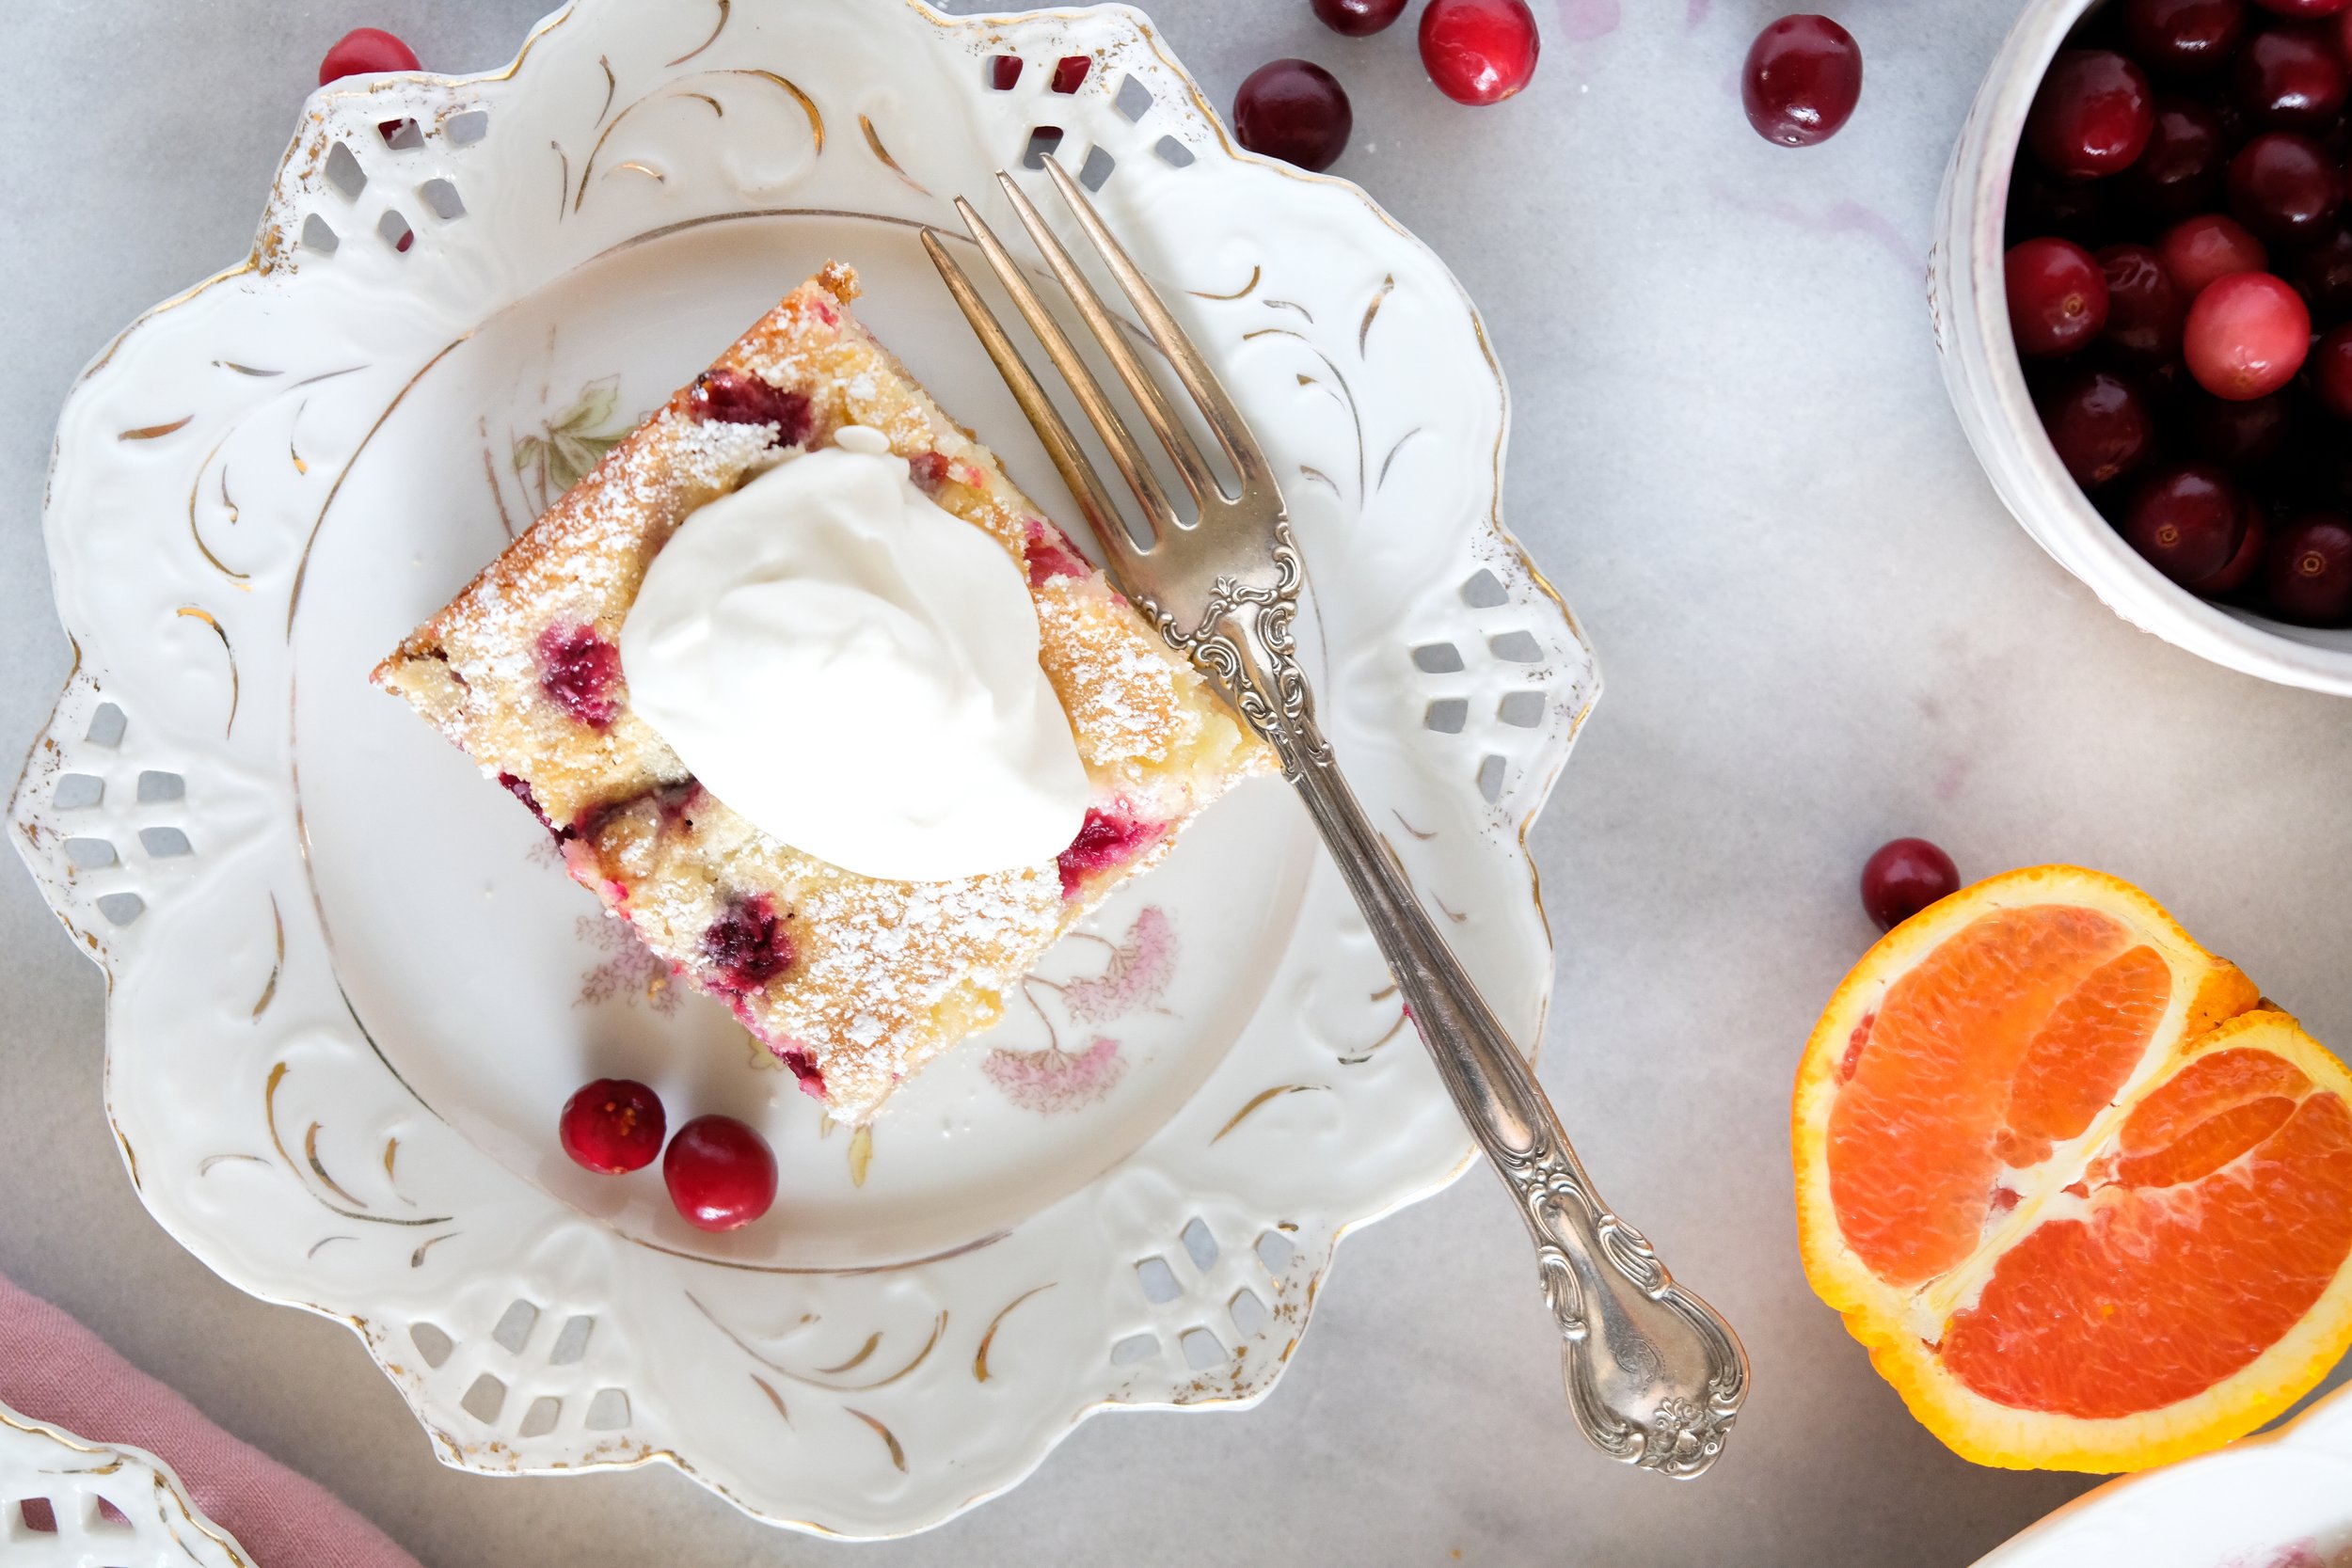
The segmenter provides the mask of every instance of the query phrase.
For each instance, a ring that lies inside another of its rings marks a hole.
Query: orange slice
[[[1922,1422],[1963,1456],[1989,1465],[2111,1471],[2159,1465],[2253,1430],[2313,1386],[2352,1343],[2352,1074],[2230,964],[2204,952],[2145,894],[2111,877],[2069,866],[2014,871],[1961,891],[1898,927],[1869,951],[1838,990],[1809,1041],[1795,1087],[1792,1132],[1801,1242],[1807,1276]]]

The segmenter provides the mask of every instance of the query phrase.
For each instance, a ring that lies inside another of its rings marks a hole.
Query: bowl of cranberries
[[[2042,546],[2128,621],[2205,658],[2275,681],[2352,695],[2352,0],[2033,0],[2002,47],[1968,118],[1945,184],[1931,283],[1938,348],[1962,424],[2004,501]]]

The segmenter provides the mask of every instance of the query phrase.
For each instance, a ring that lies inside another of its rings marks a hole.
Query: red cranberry
[[[2332,323],[2352,315],[2352,229],[2340,223],[2325,237],[2306,250],[2297,261],[2294,279],[2319,322]]]
[[[2249,499],[2244,508],[2240,545],[2234,556],[2216,574],[2188,585],[2193,592],[2209,598],[2217,598],[2239,592],[2252,581],[2265,556],[2269,532],[2263,507]]]
[[[577,1091],[564,1105],[559,1123],[559,1139],[567,1155],[587,1170],[617,1175],[645,1167],[660,1153],[666,1128],[665,1110],[659,1097],[649,1086],[632,1080],[611,1078],[593,1081]]]
[[[2128,0],[2122,8],[2123,29],[2136,55],[2152,71],[2173,76],[2201,74],[2220,65],[2236,46],[2244,25],[2243,0]]]
[[[2323,17],[2342,13],[2352,0],[2257,0],[2264,8],[2277,14],[2298,19]]]
[[[2249,39],[2238,57],[2233,81],[2237,101],[2257,122],[2284,128],[2319,130],[2327,127],[2345,103],[2347,81],[2345,67],[2331,40],[2310,30],[2282,27],[2262,32]]]
[[[2013,339],[2021,354],[2034,357],[2054,357],[2074,353],[2099,335],[2106,324],[2109,306],[2108,288],[2100,264],[2080,246],[2062,239],[2036,238],[2013,246],[2005,257],[2006,293]]]
[[[1889,930],[1937,901],[1957,892],[1961,885],[1958,870],[1948,854],[1925,839],[1907,837],[1890,841],[1874,851],[1866,862],[1860,882],[1862,903],[1867,913],[1883,931]]]
[[[2136,490],[2118,530],[2136,551],[2171,580],[2187,586],[2212,577],[2230,563],[2243,539],[2246,501],[2221,467],[2208,464],[2171,465],[2150,475]]]
[[[2311,384],[2320,404],[2339,419],[2352,421],[2352,326],[2337,326],[2319,338],[2310,355]]]
[[[1799,14],[1781,18],[1762,29],[1749,49],[1742,78],[1743,105],[1751,125],[1768,141],[1790,147],[1814,146],[1834,135],[1847,122],[1858,100],[1863,75],[1862,54],[1851,34],[1835,21],[1821,15]]]
[[[718,367],[698,375],[688,399],[694,417],[714,422],[750,424],[774,423],[779,429],[773,444],[787,447],[803,444],[814,431],[814,418],[810,401],[803,393],[775,387],[754,373]]]
[[[2264,582],[2270,607],[2283,619],[2305,626],[2330,626],[2352,623],[2352,521],[2339,514],[2317,513],[2298,516],[2275,536],[2265,561]]]
[[[1082,582],[1091,576],[1091,567],[1058,529],[1041,519],[1031,518],[1026,524],[1024,556],[1030,586],[1034,589],[1042,588],[1057,577]]]
[[[2254,137],[2240,150],[2231,163],[2228,179],[2230,204],[2234,214],[2258,235],[2272,243],[2288,244],[2317,236],[2336,212],[2341,198],[2341,185],[2335,164],[2312,137],[2294,133],[2275,132]]]
[[[1077,897],[1088,875],[1132,860],[1166,831],[1165,825],[1089,807],[1075,840],[1057,857],[1063,898]]]
[[[2113,51],[2080,49],[2059,52],[2043,79],[2025,125],[2025,141],[2045,166],[2065,177],[2088,178],[2119,172],[2139,156],[2153,130],[2153,105],[2148,82],[2137,65]]]
[[[2158,242],[2158,249],[2182,293],[2192,300],[2215,278],[2233,273],[2259,271],[2267,266],[2267,252],[2261,241],[2235,220],[2217,214],[2205,214],[2188,219],[2167,231]]]
[[[2192,101],[2168,98],[2159,101],[2151,137],[2141,155],[2118,180],[2142,209],[2160,219],[2177,219],[2210,207],[2221,190],[2226,163],[2224,132],[2219,119],[2209,106]]]
[[[1423,67],[1438,89],[1456,102],[1472,105],[1491,104],[1513,96],[1527,86],[1537,65],[1540,40],[1534,18],[1525,0],[1430,0],[1419,23],[1418,44]]]
[[[2276,461],[2287,445],[2296,424],[2295,404],[2290,393],[2283,391],[2254,399],[2239,401],[2216,398],[2193,388],[2183,393],[2182,407],[2189,446],[2208,459],[2240,470],[2265,468]]]
[[[2108,303],[2103,340],[2120,354],[2140,366],[2153,366],[2175,358],[2180,349],[2185,307],[2179,291],[2155,250],[2143,245],[2114,245],[2096,253],[2106,285]]]
[[[776,913],[771,895],[762,894],[733,903],[705,930],[701,942],[702,958],[714,972],[713,988],[725,994],[738,995],[756,990],[790,968],[797,955],[786,920]]]
[[[2007,237],[2011,244],[2042,235],[2063,237],[2091,248],[2119,238],[2115,194],[2122,182],[2062,180],[2022,159],[2014,172],[2006,223]]]
[[[694,1117],[680,1128],[663,1158],[663,1177],[674,1204],[688,1223],[705,1231],[721,1232],[737,1229],[762,1217],[773,1204],[778,1183],[777,1166],[771,1148],[756,1131],[734,1117],[712,1114]]]
[[[1283,58],[1263,65],[1245,79],[1236,94],[1233,115],[1234,135],[1245,149],[1312,171],[1327,170],[1343,150],[1352,129],[1352,112],[1346,93],[1335,77],[1322,67],[1302,59]]]
[[[1313,12],[1329,28],[1346,37],[1360,38],[1378,33],[1393,24],[1405,9],[1406,0],[1312,0]]]
[[[2146,399],[2132,384],[2106,371],[2090,369],[2077,372],[2046,389],[2036,401],[2047,433],[2066,469],[2085,490],[2092,490],[2136,468],[2150,455],[2155,432]]]
[[[594,729],[606,729],[620,711],[616,691],[622,673],[618,646],[599,636],[590,625],[567,626],[553,626],[543,630],[536,642],[541,670],[539,682],[545,694],[574,720]]]
[[[2205,287],[2190,307],[2184,331],[2184,354],[2191,373],[2202,388],[2219,397],[2242,400],[2260,397],[2287,384],[2300,368],[2311,345],[2311,322],[2308,309],[2294,290],[2271,274],[2252,272],[2229,275]]]
[[[419,58],[405,41],[389,32],[371,27],[358,27],[346,34],[326,52],[320,64],[318,81],[321,86],[354,75],[417,71],[421,68]]]

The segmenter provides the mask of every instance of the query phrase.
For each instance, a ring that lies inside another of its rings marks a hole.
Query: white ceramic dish
[[[1597,689],[1590,657],[1564,607],[1499,527],[1505,395],[1475,314],[1444,267],[1352,186],[1240,154],[1138,13],[1120,8],[949,20],[908,0],[578,0],[491,76],[343,84],[314,96],[271,195],[252,261],[152,312],[95,361],[63,411],[45,531],[59,605],[80,660],[11,806],[16,841],[59,916],[110,974],[105,1101],[134,1181],[161,1223],[232,1283],[350,1323],[453,1465],[497,1474],[670,1462],[762,1518],[860,1537],[923,1528],[1016,1481],[1097,1407],[1249,1402],[1273,1386],[1342,1230],[1442,1186],[1470,1148],[1353,907],[1285,790],[1269,781],[1219,804],[1175,855],[1040,966],[1036,1006],[929,1069],[866,1138],[833,1129],[714,1005],[680,996],[552,865],[536,827],[364,673],[642,413],[828,255],[860,266],[867,318],[1048,505],[1052,472],[915,244],[961,190],[1009,233],[989,184],[1048,125],[1225,376],[1283,474],[1315,601],[1304,633],[1335,745],[1508,1025],[1537,1039],[1552,966],[1522,837]],[[556,1150],[555,1109],[586,1077],[645,1077],[677,1115],[722,1109],[763,1124],[781,1153],[786,1197],[767,1221],[717,1239],[684,1227],[651,1173],[591,1178]],[[1064,57],[1091,61],[1076,92],[1054,90]],[[993,87],[994,57],[1024,62],[1009,91]]]
[[[251,1568],[251,1560],[232,1536],[199,1510],[169,1465],[153,1454],[134,1447],[93,1443],[0,1404],[0,1556],[13,1568]],[[49,1528],[34,1528],[24,1504],[34,1499],[46,1504]]]
[[[2352,1563],[2352,1386],[2312,1403],[2297,1419],[2272,1433],[2237,1441],[2207,1455],[2111,1481],[2049,1515],[1979,1561],[1976,1568],[2345,1568]]]
[[[2352,694],[2352,629],[2296,626],[2202,600],[2171,583],[2136,553],[2089,502],[2063,467],[2035,412],[2011,340],[2003,279],[2004,227],[2009,183],[2026,115],[2045,69],[2073,28],[2100,0],[2031,0],[1998,52],[1966,119],[1944,183],[1929,275],[1931,310],[1946,381],[1963,430],[2003,500],[2033,539],[2125,620],[2204,658],[2265,679],[2338,694]]]

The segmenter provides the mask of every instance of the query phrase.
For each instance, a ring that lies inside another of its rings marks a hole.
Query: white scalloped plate
[[[2211,1453],[2112,1481],[2061,1508],[1979,1560],[1975,1568],[2352,1568],[2352,1387],[2344,1387],[2313,1403],[2298,1418],[2273,1432],[2232,1443]]]
[[[0,1404],[0,1552],[11,1568],[82,1568],[101,1562],[124,1568],[251,1568],[251,1560],[232,1537],[198,1508],[170,1466],[152,1453],[134,1447],[94,1443]],[[49,1528],[34,1528],[24,1504],[36,1499],[47,1505]]]
[[[106,1101],[135,1182],[161,1223],[232,1283],[351,1323],[454,1465],[533,1474],[666,1459],[762,1518],[864,1537],[931,1526],[1022,1478],[1080,1417],[1102,1406],[1247,1403],[1273,1386],[1341,1230],[1434,1191],[1464,1167],[1469,1147],[1353,908],[1280,784],[1242,791],[1038,969],[1031,1008],[929,1069],[865,1138],[831,1128],[719,1008],[675,992],[554,868],[530,819],[363,675],[616,436],[827,256],[861,268],[868,320],[1049,506],[1067,499],[914,243],[1048,125],[1225,375],[1282,472],[1316,601],[1302,637],[1335,745],[1507,1024],[1538,1038],[1552,963],[1522,838],[1598,689],[1590,651],[1497,519],[1506,399],[1475,314],[1444,266],[1352,186],[1240,154],[1140,15],[1120,8],[950,20],[909,0],[578,0],[493,76],[342,84],[316,95],[275,185],[252,261],[150,314],[97,360],[66,404],[45,526],[58,602],[80,661],[11,806],[18,845],[59,915],[110,974]],[[555,1108],[580,1080],[616,1070],[653,1081],[675,1116],[722,1109],[763,1124],[780,1151],[787,1196],[768,1220],[717,1239],[684,1227],[653,1174],[592,1179],[556,1150]]]

